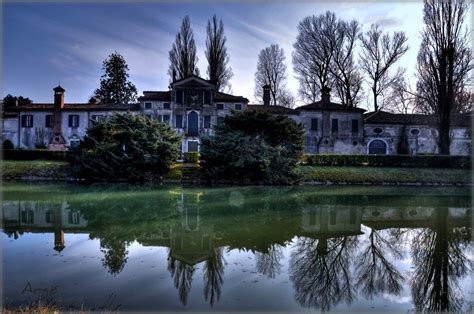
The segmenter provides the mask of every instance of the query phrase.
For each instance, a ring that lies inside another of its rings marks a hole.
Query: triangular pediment
[[[176,81],[170,84],[172,88],[180,87],[184,87],[189,88],[187,87],[199,88],[197,87],[206,88],[215,88],[215,85],[211,83],[211,82],[200,77],[195,75],[193,75],[186,78],[179,80]]]

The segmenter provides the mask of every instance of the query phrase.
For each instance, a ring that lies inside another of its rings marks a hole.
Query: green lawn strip
[[[303,181],[326,182],[369,183],[429,183],[452,184],[457,183],[466,184],[471,182],[471,177],[470,170],[454,169],[426,168],[408,168],[366,167],[328,167],[302,166],[297,169],[303,176]]]
[[[36,177],[53,178],[55,179],[66,178],[69,176],[68,171],[69,166],[67,162],[59,161],[38,160],[24,161],[12,161],[8,160],[6,161],[2,161],[1,164],[4,178]]]

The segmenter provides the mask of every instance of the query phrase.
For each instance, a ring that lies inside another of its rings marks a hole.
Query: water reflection
[[[237,249],[255,253],[255,271],[272,280],[284,273],[286,265],[294,289],[295,299],[301,306],[329,310],[340,304],[351,304],[360,299],[370,299],[382,294],[400,295],[404,286],[410,285],[415,310],[444,311],[460,311],[464,303],[464,295],[457,283],[469,273],[469,260],[466,254],[471,234],[469,197],[407,195],[395,197],[389,193],[366,195],[362,193],[350,195],[333,193],[319,194],[304,188],[179,189],[160,189],[131,187],[118,191],[104,187],[97,191],[84,188],[77,193],[58,193],[53,197],[39,193],[28,193],[29,199],[24,201],[24,194],[6,193],[2,208],[4,233],[16,240],[25,233],[45,232],[54,237],[54,250],[60,252],[67,249],[64,233],[87,233],[90,239],[99,239],[103,266],[113,276],[120,274],[127,266],[129,247],[134,241],[145,247],[168,247],[168,261],[167,268],[182,305],[186,305],[198,267],[202,268],[203,297],[212,306],[219,302],[225,280],[225,252]],[[398,268],[396,261],[412,257],[412,273],[407,273]],[[288,264],[283,263],[285,249],[290,251]]]

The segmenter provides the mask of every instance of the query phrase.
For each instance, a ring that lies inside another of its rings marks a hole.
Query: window
[[[162,118],[163,116],[163,121],[161,122],[169,122],[170,118],[170,115],[163,115]]]
[[[352,119],[352,132],[354,133],[358,133],[359,129],[359,127],[358,120],[356,119]]]
[[[163,109],[166,110],[170,110],[170,103],[163,103]]]
[[[182,128],[183,126],[183,116],[181,115],[176,115],[175,122],[175,127],[178,128]]]
[[[79,224],[80,220],[80,216],[79,212],[73,211],[69,211],[68,218],[68,223],[71,224]]]
[[[69,124],[69,127],[78,127],[79,125],[79,115],[69,115],[69,122],[68,120]]]
[[[33,115],[24,115],[23,114],[21,123],[22,127],[27,128],[29,128],[33,127]]]
[[[211,104],[211,91],[205,91],[204,98],[205,104]]]
[[[311,131],[317,131],[318,129],[318,119],[316,118],[312,118],[311,121]]]
[[[47,128],[53,128],[54,126],[54,115],[46,115],[45,126]]]
[[[92,120],[97,122],[100,121],[104,119],[104,116],[102,115],[92,115],[91,117],[91,121]]]
[[[25,223],[32,224],[34,220],[34,215],[33,210],[23,210],[21,213],[21,219],[22,223]]]
[[[234,107],[234,109],[238,111],[242,110],[242,104],[235,104]]]
[[[338,119],[332,119],[331,130],[332,128],[332,133],[337,133],[338,131]]]
[[[147,109],[152,109],[152,103],[151,102],[147,102],[144,104],[144,108]]]
[[[330,220],[329,223],[331,225],[336,225],[337,221],[337,211],[333,209],[331,211],[330,209],[329,217],[330,215],[329,220]]]
[[[204,115],[204,128],[211,128],[211,117],[210,115],[206,115],[205,117]]]
[[[183,100],[183,91],[179,90],[175,93],[177,93],[176,96],[176,103],[181,104],[182,104]]]
[[[46,223],[54,223],[54,212],[51,210],[47,210],[45,214],[45,219]]]
[[[221,104],[217,104],[216,107],[217,110],[223,110],[224,108],[224,104],[220,103]]]
[[[410,133],[412,133],[410,134],[417,136],[415,135],[419,135],[420,132],[419,129],[411,129]]]
[[[382,129],[377,127],[378,128],[374,128],[373,131],[375,134],[379,134],[383,132],[383,130]]]

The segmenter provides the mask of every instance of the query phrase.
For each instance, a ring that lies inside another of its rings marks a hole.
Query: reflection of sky
[[[180,304],[178,294],[173,285],[167,266],[168,248],[144,246],[134,241],[128,247],[128,259],[123,271],[114,276],[110,274],[104,269],[98,240],[89,240],[88,234],[65,234],[66,249],[59,254],[53,250],[53,233],[35,234],[26,233],[16,240],[3,236],[4,262],[4,295],[6,304],[14,300],[23,300],[38,295],[29,293],[20,294],[29,281],[33,289],[58,287],[55,297],[63,299],[66,304],[79,305],[82,301],[86,307],[103,307],[110,310],[121,304],[120,310],[146,310],[152,309],[175,310],[207,310],[211,308],[204,298],[203,263],[198,264],[192,280],[192,287],[186,308]],[[296,237],[283,248],[283,253],[281,273],[270,279],[257,272],[255,268],[256,262],[254,254],[248,251],[224,250],[224,279],[220,301],[214,304],[214,310],[252,310],[297,311],[304,310],[294,299],[294,287],[289,275],[289,266],[290,254],[295,249]],[[331,309],[342,311],[404,311],[412,309],[410,289],[408,285],[411,260],[408,256],[409,246],[402,247],[406,255],[400,260],[391,260],[406,279],[400,296],[382,293],[369,300],[360,294],[351,305],[342,303]],[[459,281],[462,292],[468,294],[472,280],[467,276]],[[359,237],[361,245],[366,239],[366,234]]]
[[[291,56],[299,22],[305,17],[312,14],[318,15],[330,10],[336,13],[338,17],[347,20],[357,18],[366,31],[372,23],[379,23],[385,30],[390,32],[402,30],[406,32],[410,49],[397,65],[408,69],[408,77],[412,80],[420,41],[419,34],[422,28],[422,3],[332,2],[321,2],[273,3],[262,1],[255,3],[228,3],[210,2],[195,4],[185,1],[181,3],[115,4],[43,4],[29,3],[15,4],[9,3],[4,6],[4,33],[3,92],[28,96],[36,102],[51,102],[51,88],[60,81],[66,90],[66,102],[85,102],[98,85],[99,79],[102,74],[101,63],[115,49],[124,56],[129,65],[131,78],[140,92],[144,90],[166,90],[168,86],[168,53],[184,16],[189,13],[194,31],[199,60],[198,65],[202,76],[206,76],[205,41],[205,28],[208,20],[214,12],[224,22],[231,67],[234,73],[232,89],[235,94],[244,96],[253,101],[254,89],[254,75],[259,51],[273,43],[279,44],[285,51],[288,74],[288,86],[293,93],[297,92],[298,85],[292,69]]]

